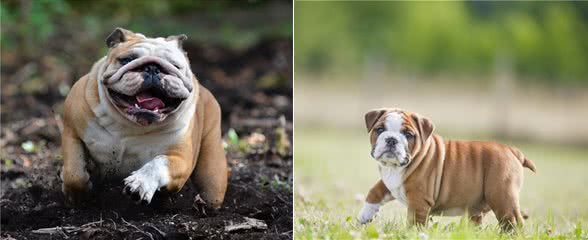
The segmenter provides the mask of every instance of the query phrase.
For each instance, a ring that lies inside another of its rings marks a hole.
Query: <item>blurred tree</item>
[[[229,11],[267,8],[280,2],[290,4],[286,0],[275,1],[263,0],[241,1],[220,0],[216,1],[199,1],[177,0],[164,1],[150,0],[131,0],[127,1],[111,0],[90,1],[74,0],[2,0],[0,4],[0,10],[2,26],[2,46],[3,50],[18,49],[18,56],[27,59],[38,58],[54,44],[63,43],[63,39],[68,37],[73,38],[72,34],[76,34],[75,38],[88,39],[102,38],[116,26],[123,26],[138,32],[161,35],[176,34],[187,29],[198,31],[203,34],[192,34],[197,37],[208,37],[219,42],[237,42],[240,38],[234,37],[239,35],[251,44],[251,34],[266,33],[291,33],[291,21],[276,27],[276,23],[261,24],[254,19],[249,22],[241,23],[247,27],[246,31],[240,31],[241,21],[233,21],[244,16],[232,16]],[[209,24],[216,27],[209,32],[205,29]],[[207,19],[197,18],[206,14]],[[252,32],[245,37],[243,32]]]
[[[295,38],[296,64],[298,71],[319,72],[344,72],[351,74],[360,72],[364,56],[376,53],[387,57],[390,68],[399,71],[433,74],[441,72],[459,74],[492,74],[497,56],[502,52],[507,52],[512,58],[515,73],[525,79],[540,79],[547,84],[567,86],[588,86],[588,6],[588,2],[475,2],[296,2],[295,7]]]

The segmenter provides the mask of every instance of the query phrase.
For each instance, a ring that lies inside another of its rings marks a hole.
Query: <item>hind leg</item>
[[[494,211],[498,220],[503,231],[510,232],[517,227],[522,227],[524,221],[519,208],[518,204],[518,200],[513,200],[511,204],[505,204],[501,206],[496,207],[493,211]]]
[[[479,226],[481,225],[483,217],[484,217],[486,213],[482,212],[470,216],[470,220],[474,225]]]
[[[488,205],[483,202],[479,204],[479,205],[468,210],[468,212],[470,216],[470,220],[474,225],[479,226],[480,226],[485,215],[491,210]]]
[[[211,128],[203,138],[196,166],[191,178],[198,188],[202,197],[208,205],[216,209],[220,208],[224,200],[225,193],[227,188],[228,176],[228,169],[225,154],[222,143],[220,123],[220,109],[217,104],[216,107],[212,108],[213,112],[206,112],[215,115],[211,115],[212,120],[208,123]],[[205,124],[205,132],[207,127]]]
[[[503,231],[510,232],[516,227],[520,227],[524,224],[524,220],[520,210],[519,201],[519,195],[520,183],[522,180],[517,177],[512,177],[510,178],[506,178],[506,183],[502,186],[495,186],[487,191],[486,198],[490,207],[495,214]]]

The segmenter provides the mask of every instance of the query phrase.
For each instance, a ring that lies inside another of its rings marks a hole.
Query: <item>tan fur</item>
[[[191,175],[193,180],[198,185],[204,199],[208,199],[208,202],[215,206],[219,206],[223,201],[227,184],[228,174],[224,151],[222,145],[220,126],[220,107],[210,92],[202,86],[201,88],[199,101],[196,109],[196,113],[190,124],[189,130],[182,142],[169,148],[167,154],[169,158],[170,175],[172,178],[171,183],[167,187],[168,191],[176,192],[180,190]],[[184,161],[184,159],[193,159],[193,161]],[[218,159],[223,159],[223,161],[218,161]]]
[[[83,144],[80,137],[86,129],[88,120],[94,117],[91,107],[98,103],[93,101],[97,98],[97,87],[95,91],[95,95],[89,93],[87,98],[86,88],[88,84],[88,74],[76,82],[66,98],[64,105],[64,127],[61,140],[63,157],[64,161],[61,174],[64,181],[62,190],[66,196],[71,196],[70,200],[81,200],[82,195],[89,191],[92,187],[91,183],[89,182],[90,176],[87,170],[87,163],[85,157]]]
[[[390,191],[387,189],[382,180],[379,180],[370,190],[365,200],[369,203],[377,204],[382,202],[386,196],[390,195]]]
[[[417,135],[414,141],[409,142],[409,148],[412,161],[407,167],[403,176],[403,185],[407,199],[408,215],[409,222],[413,224],[426,224],[429,215],[443,214],[444,210],[457,209],[462,209],[469,214],[472,221],[480,225],[483,215],[493,209],[504,230],[508,230],[517,225],[522,225],[524,221],[519,206],[519,193],[523,180],[523,166],[535,171],[534,163],[523,156],[519,150],[513,147],[493,142],[444,140],[441,136],[434,134],[427,138],[421,138],[424,129],[435,127],[426,125],[430,121],[415,114],[396,109],[385,109],[377,121],[373,125],[372,129],[376,128],[385,121],[386,112],[398,111],[403,115],[403,128],[411,131]],[[378,203],[383,200],[386,187],[381,180],[371,189],[366,201],[370,203]],[[375,132],[368,129],[371,133],[371,144],[375,144]]]
[[[215,208],[219,208],[223,201],[227,185],[227,165],[224,151],[222,145],[220,123],[220,107],[212,94],[193,77],[196,108],[188,110],[196,112],[188,122],[182,124],[189,125],[188,131],[179,141],[170,145],[165,154],[167,156],[170,181],[165,187],[168,191],[175,192],[179,191],[190,177],[198,186],[204,199]],[[75,203],[81,199],[86,193],[92,189],[89,172],[92,161],[84,150],[85,146],[82,140],[89,122],[96,118],[93,109],[100,104],[98,85],[98,72],[108,61],[112,61],[128,47],[142,39],[130,37],[129,41],[123,43],[111,51],[106,61],[100,61],[92,68],[91,72],[76,82],[65,100],[64,109],[64,130],[62,136],[62,146],[64,162],[62,170],[63,192],[68,200]],[[146,132],[145,134],[157,134],[157,132]]]

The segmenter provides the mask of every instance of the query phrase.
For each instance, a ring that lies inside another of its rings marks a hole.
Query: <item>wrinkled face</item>
[[[371,156],[383,165],[388,166],[398,166],[402,167],[407,165],[410,161],[409,140],[411,145],[414,145],[414,135],[404,122],[403,115],[398,112],[391,112],[380,118],[382,118],[373,129],[371,135],[373,140]]]
[[[176,112],[185,99],[189,97],[193,87],[192,76],[187,58],[181,48],[181,42],[186,36],[162,38],[148,38],[140,34],[136,34],[124,29],[116,29],[107,40],[107,44],[110,48],[107,58],[107,64],[102,77],[101,82],[106,89],[106,96],[119,112],[129,120],[143,126],[163,121],[167,116]]]
[[[370,140],[372,147],[371,156],[383,166],[390,167],[407,167],[411,162],[413,157],[420,148],[423,143],[429,136],[432,132],[432,126],[427,119],[421,118],[414,114],[408,113],[401,110],[394,109],[390,110],[385,109],[372,111],[366,114],[366,125],[370,134]],[[425,138],[421,138],[421,129],[423,129],[426,135]]]

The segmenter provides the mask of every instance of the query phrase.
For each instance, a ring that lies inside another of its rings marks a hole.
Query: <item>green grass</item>
[[[512,238],[527,239],[588,239],[588,149],[584,149],[561,146],[507,143],[518,147],[536,164],[538,173],[534,174],[530,171],[525,171],[525,180],[521,195],[521,206],[530,216],[522,232],[515,236],[501,234],[497,226],[497,222],[493,214],[487,214],[481,227],[473,226],[461,217],[434,217],[432,222],[426,228],[420,229],[406,226],[406,208],[397,202],[389,203],[381,209],[377,218],[371,223],[363,226],[358,224],[355,219],[365,195],[371,186],[378,178],[376,162],[369,157],[369,146],[367,134],[359,130],[354,132],[338,129],[306,129],[297,127],[295,134],[295,226],[294,230],[296,239],[368,239],[372,238],[389,239],[508,239]]]

